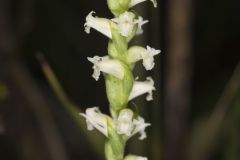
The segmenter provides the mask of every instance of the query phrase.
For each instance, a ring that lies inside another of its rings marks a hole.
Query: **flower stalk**
[[[104,74],[107,96],[110,106],[110,110],[111,116],[101,113],[100,109],[97,107],[88,108],[85,113],[80,113],[86,120],[88,130],[96,129],[106,136],[107,139],[105,145],[105,155],[107,160],[147,160],[147,158],[131,154],[125,155],[125,146],[129,138],[137,134],[141,135],[138,139],[142,140],[147,137],[145,130],[146,127],[150,126],[150,123],[145,123],[144,118],[135,113],[130,109],[128,107],[128,102],[140,95],[147,93],[146,101],[152,100],[152,91],[155,90],[153,78],[147,76],[146,81],[138,81],[134,80],[133,71],[135,64],[139,61],[141,61],[146,70],[151,70],[154,66],[154,56],[158,55],[161,51],[147,46],[146,48],[139,46],[135,46],[129,47],[129,43],[135,36],[143,33],[142,26],[148,22],[148,20],[143,20],[142,16],[138,16],[130,9],[134,6],[147,0],[107,0],[108,7],[114,16],[112,19],[102,18],[92,15],[96,13],[92,10],[86,18],[86,22],[84,25],[86,33],[90,33],[91,28],[101,33],[109,38],[108,49],[108,55],[103,57],[95,56],[92,58],[88,56],[88,60],[93,64],[93,78],[97,81],[100,77],[100,72]],[[157,7],[157,1],[152,0],[154,7]]]

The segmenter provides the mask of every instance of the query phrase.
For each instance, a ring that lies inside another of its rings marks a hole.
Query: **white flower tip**
[[[101,58],[102,57],[94,56],[93,58],[89,57],[87,57],[88,61],[89,61],[94,64],[92,68],[93,68],[94,72],[93,72],[92,76],[97,82],[99,80],[100,74],[100,69],[97,64],[99,60],[100,62]]]
[[[140,135],[139,139],[142,140],[146,138],[147,136],[145,130],[145,128],[151,125],[150,123],[145,123],[144,119],[142,117],[138,116],[138,118],[133,121],[133,122],[136,127],[134,133],[135,133],[139,132],[140,134]]]
[[[139,25],[138,26],[136,34],[140,35],[141,33],[142,35],[143,31],[142,26],[150,21],[146,20],[143,20],[143,19],[140,15],[136,21],[135,19],[135,24]]]
[[[90,32],[91,27],[89,26],[89,22],[93,17],[94,19],[93,14],[95,14],[94,10],[93,12],[92,10],[86,17],[86,21],[84,25],[85,29],[85,31],[88,35]]]
[[[159,54],[161,51],[159,50],[155,50],[157,49],[152,48],[149,46],[147,46],[147,51],[143,53],[142,57],[143,61],[143,64],[146,70],[150,70],[153,69],[154,65],[155,65],[154,60],[154,56]]]

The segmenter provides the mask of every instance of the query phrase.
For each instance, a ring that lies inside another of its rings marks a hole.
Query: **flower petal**
[[[131,92],[128,100],[130,101],[131,100],[143,94],[148,93],[147,97],[146,98],[147,101],[149,101],[153,99],[152,96],[152,91],[155,90],[154,83],[154,82],[151,77],[147,77],[147,80],[143,82],[137,81],[134,82],[132,91]]]
[[[93,17],[94,11],[92,11],[87,15],[86,19],[86,23],[84,24],[85,30],[85,32],[89,34],[90,33],[90,29],[93,28],[106,36],[111,39],[112,37],[110,25],[109,23],[112,22],[108,19],[104,18]]]

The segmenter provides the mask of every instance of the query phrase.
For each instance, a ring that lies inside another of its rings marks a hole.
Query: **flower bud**
[[[129,6],[130,0],[107,0],[107,3],[109,8],[114,15],[117,16],[123,13],[128,10]]]

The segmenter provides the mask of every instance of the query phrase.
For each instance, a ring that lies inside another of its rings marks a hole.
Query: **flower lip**
[[[119,31],[122,36],[127,37],[132,33],[135,23],[134,19],[135,15],[131,12],[126,11],[120,15],[118,15],[120,16],[111,20],[116,23],[118,26]]]
[[[140,15],[136,21],[135,19],[135,24],[137,24],[138,25],[137,32],[138,35],[143,33],[143,31],[142,26],[150,21],[146,20],[143,20],[143,19]]]

